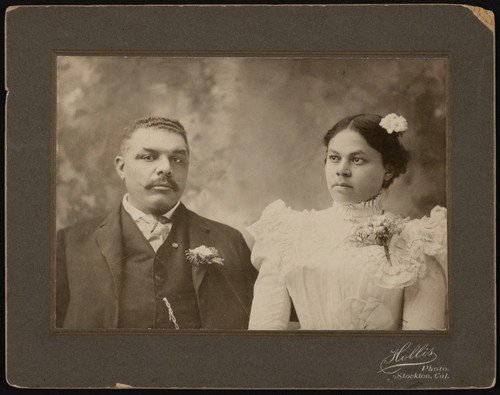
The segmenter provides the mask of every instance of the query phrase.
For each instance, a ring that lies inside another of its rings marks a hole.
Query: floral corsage
[[[186,256],[189,262],[196,267],[203,265],[216,264],[224,266],[224,259],[220,257],[217,249],[213,247],[207,247],[203,245],[196,248],[186,250]]]
[[[363,246],[376,245],[383,246],[387,260],[391,263],[389,247],[391,240],[394,235],[399,235],[402,231],[409,220],[409,218],[403,218],[399,216],[388,216],[383,214],[370,217],[369,221],[359,225],[348,240],[357,246]]]

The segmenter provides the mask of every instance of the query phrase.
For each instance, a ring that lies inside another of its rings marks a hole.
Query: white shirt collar
[[[123,196],[122,202],[124,209],[130,214],[134,221],[137,221],[142,218],[146,220],[152,219],[156,222],[158,219],[154,216],[150,214],[147,214],[138,209],[134,206],[128,201],[128,193]],[[171,219],[175,211],[180,204],[180,199],[170,210],[162,215],[167,217],[167,218]]]

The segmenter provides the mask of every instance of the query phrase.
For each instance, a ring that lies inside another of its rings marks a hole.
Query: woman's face
[[[347,129],[336,134],[329,142],[325,167],[326,180],[329,191],[334,201],[345,203],[358,203],[366,201],[376,197],[382,187],[383,181],[392,178],[392,173],[383,164],[382,156],[378,151],[371,147],[362,135],[355,131]]]

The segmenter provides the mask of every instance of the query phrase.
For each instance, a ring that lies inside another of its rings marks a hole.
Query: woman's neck
[[[361,217],[373,215],[378,215],[384,212],[381,200],[380,195],[377,196],[369,200],[363,202],[355,203],[349,203],[333,201],[332,208],[338,213],[344,216],[357,217]]]

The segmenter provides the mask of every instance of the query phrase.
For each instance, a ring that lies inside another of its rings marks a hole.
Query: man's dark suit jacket
[[[120,286],[122,273],[122,233],[120,221],[121,206],[103,219],[93,220],[58,231],[56,282],[56,328],[82,329],[103,328],[111,329],[118,327]],[[203,245],[217,248],[220,256],[224,259],[224,265],[210,264],[192,268],[193,283],[196,294],[203,329],[247,329],[249,313],[253,295],[253,286],[257,273],[250,261],[250,252],[241,234],[236,230],[228,226],[200,216],[180,204],[176,211],[176,220],[187,221],[188,227],[190,248],[195,248]]]

